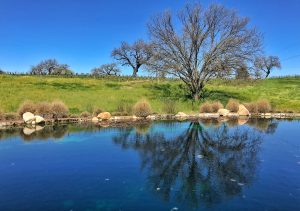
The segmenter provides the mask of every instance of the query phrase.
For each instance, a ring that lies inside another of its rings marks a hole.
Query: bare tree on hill
[[[153,18],[148,26],[151,39],[151,43],[153,43],[153,56],[149,65],[158,70],[164,71],[181,79],[188,87],[191,95],[196,101],[199,97],[204,87],[210,79],[231,73],[237,69],[242,63],[245,64],[253,63],[254,59],[261,50],[261,36],[256,29],[248,27],[249,19],[238,16],[237,12],[227,9],[223,6],[214,4],[205,9],[199,4],[188,4],[179,12],[177,17],[181,28],[174,24],[174,17],[170,12],[166,12]]]
[[[32,66],[32,67],[29,73],[35,75],[73,75],[73,73],[70,69],[69,71],[69,65],[65,64],[59,64],[57,60],[55,59],[47,59],[49,60],[44,60],[35,66]]]
[[[265,78],[267,78],[270,74],[272,70],[272,69],[277,68],[277,69],[281,69],[281,64],[279,58],[280,57],[275,56],[271,56],[265,57],[267,56],[261,56],[256,59],[254,64],[255,64],[256,71],[261,72],[263,72],[265,74]]]
[[[138,40],[131,45],[125,42],[122,42],[121,46],[119,48],[115,48],[112,53],[112,57],[118,61],[124,66],[128,66],[132,67],[133,71],[132,77],[136,77],[138,72],[142,65],[144,65],[148,62],[152,55],[152,50],[151,45],[146,43],[142,40]]]
[[[108,76],[115,75],[115,76],[120,74],[120,72],[121,72],[119,68],[118,68],[116,63],[112,63],[108,64],[105,64],[91,70],[91,74],[95,76],[103,76],[107,75]]]

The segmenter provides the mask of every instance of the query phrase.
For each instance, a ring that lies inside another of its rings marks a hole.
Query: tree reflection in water
[[[257,155],[262,138],[258,132],[252,129],[239,127],[231,128],[224,122],[217,127],[205,128],[201,122],[192,122],[184,132],[177,136],[170,137],[170,135],[162,132],[154,132],[146,134],[135,133],[133,129],[124,129],[118,136],[114,137],[114,142],[121,145],[124,148],[134,148],[140,152],[143,170],[147,172],[148,186],[165,200],[175,199],[180,202],[184,202],[195,208],[199,207],[202,204],[211,205],[219,202],[227,198],[241,193],[243,187],[249,185],[253,181],[258,163]]]

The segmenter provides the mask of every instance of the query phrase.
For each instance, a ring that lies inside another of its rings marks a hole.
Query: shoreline
[[[67,124],[65,123],[91,123],[98,124],[105,127],[112,126],[119,124],[130,125],[136,123],[150,122],[159,121],[169,120],[178,121],[192,121],[204,119],[211,119],[220,120],[220,122],[225,122],[231,119],[236,119],[247,120],[251,118],[272,119],[300,119],[300,113],[268,113],[252,114],[249,116],[239,116],[234,113],[229,116],[221,116],[217,113],[199,113],[201,114],[181,115],[183,116],[178,115],[168,114],[158,114],[150,115],[145,118],[144,117],[128,116],[112,116],[109,120],[105,120],[93,121],[93,117],[85,118],[69,118],[49,119],[45,119],[45,123],[34,125],[30,124],[26,124],[23,120],[16,120],[0,121],[0,129],[6,129],[10,127],[28,126],[33,127],[40,125]]]

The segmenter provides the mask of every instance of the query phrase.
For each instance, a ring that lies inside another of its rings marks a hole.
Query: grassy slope
[[[166,99],[176,100],[177,110],[188,112],[197,111],[200,103],[194,103],[184,96],[184,89],[182,85],[179,81],[162,81],[139,79],[134,81],[121,79],[103,79],[81,78],[68,78],[37,76],[14,76],[0,75],[0,106],[6,111],[16,111],[20,103],[26,100],[32,100],[36,102],[43,101],[51,101],[57,99],[63,100],[69,107],[72,113],[78,113],[87,110],[92,106],[101,108],[108,111],[116,111],[120,102],[125,102],[131,105],[142,98],[148,99],[152,106],[154,111],[159,112],[163,112],[162,108]],[[217,80],[212,82],[207,86],[206,99],[211,100],[221,100],[222,103],[226,103],[229,98],[236,98],[243,102],[248,102],[263,98],[269,99],[275,110],[300,112],[300,78],[294,78],[277,78],[254,82],[238,81],[221,81]]]

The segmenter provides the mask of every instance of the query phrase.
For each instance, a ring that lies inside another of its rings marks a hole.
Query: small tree
[[[74,73],[70,70],[69,69],[69,65],[65,64],[60,64],[54,59],[47,59],[49,60],[44,60],[35,66],[32,67],[30,73],[30,74],[39,75],[69,75]]]
[[[105,64],[91,70],[91,74],[95,76],[103,76],[107,75],[108,76],[115,75],[115,76],[120,74],[120,72],[121,72],[119,68],[118,68],[116,63],[112,63],[108,64]]]
[[[265,57],[267,56],[263,56],[256,58],[254,65],[255,67],[257,72],[263,72],[265,74],[265,78],[267,78],[270,74],[272,70],[272,69],[277,68],[277,69],[281,69],[281,64],[279,58],[280,57],[275,56],[271,56]]]
[[[152,55],[152,49],[151,45],[146,43],[142,40],[138,40],[131,45],[125,42],[122,42],[121,46],[118,48],[114,49],[112,53],[112,57],[117,60],[124,66],[128,66],[132,67],[133,71],[132,77],[136,77],[138,72],[142,65],[144,65],[148,62]]]
[[[184,82],[188,88],[192,97],[197,100],[201,94],[206,83],[213,78],[219,77],[231,73],[239,67],[241,63],[247,64],[252,63],[255,57],[261,51],[261,36],[255,29],[248,26],[249,20],[240,16],[234,11],[227,9],[220,5],[212,5],[206,9],[202,8],[200,4],[187,4],[184,9],[178,13],[179,29],[174,23],[172,14],[167,12],[153,18],[148,27],[154,51],[150,63],[155,69],[162,70],[179,78]]]

